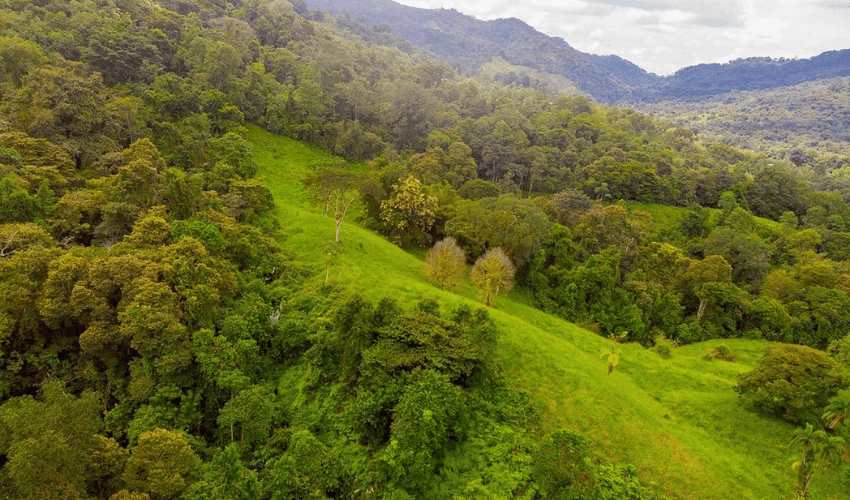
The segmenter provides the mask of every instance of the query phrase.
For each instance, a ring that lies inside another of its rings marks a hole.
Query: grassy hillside
[[[521,389],[532,394],[541,411],[545,433],[563,426],[583,433],[593,440],[595,453],[617,463],[631,462],[639,468],[643,480],[673,498],[714,499],[790,499],[795,476],[790,467],[792,455],[787,446],[793,427],[783,422],[761,418],[741,406],[732,388],[738,375],[750,369],[768,344],[762,341],[726,340],[735,357],[733,362],[702,360],[702,355],[721,341],[678,347],[670,360],[635,345],[619,345],[526,305],[520,290],[496,299],[491,313],[501,333],[499,352],[503,373]],[[279,219],[285,228],[285,245],[293,249],[298,260],[317,266],[317,280],[323,279],[328,260],[324,250],[333,237],[333,223],[307,204],[299,179],[311,170],[308,166],[329,158],[326,153],[293,140],[275,136],[255,127],[248,130],[262,177],[275,196]],[[441,291],[421,274],[421,259],[392,245],[380,237],[353,224],[351,216],[345,221],[338,253],[330,263],[330,280],[348,289],[373,297],[393,296],[402,301],[435,298],[447,309],[459,303],[480,304],[473,289],[468,285],[449,292]],[[841,498],[836,472],[816,477],[811,499]],[[621,363],[611,375],[606,375],[606,364],[598,355],[605,347],[621,351]]]

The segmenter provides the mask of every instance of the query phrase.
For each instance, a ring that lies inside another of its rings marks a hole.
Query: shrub
[[[702,359],[710,361],[711,360],[718,359],[726,361],[733,361],[734,356],[730,348],[725,344],[720,344],[713,349],[706,350],[705,354],[702,357]]]
[[[667,338],[662,334],[658,334],[654,339],[654,345],[651,350],[656,353],[663,358],[667,359],[671,358],[673,354],[673,350],[678,344],[673,340]]]
[[[747,404],[764,413],[776,416],[795,423],[818,422],[824,408],[831,398],[835,396],[839,390],[848,386],[848,378],[841,365],[823,352],[805,346],[780,344],[767,349],[765,356],[759,360],[753,370],[741,375],[735,388]]]
[[[827,351],[833,359],[846,366],[850,366],[850,334],[840,339],[832,341],[828,346]]]

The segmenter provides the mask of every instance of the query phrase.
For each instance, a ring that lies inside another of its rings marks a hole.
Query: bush
[[[654,345],[651,350],[656,353],[663,358],[667,359],[671,358],[673,354],[673,350],[678,344],[673,340],[667,338],[662,334],[658,334],[654,339]]]
[[[552,498],[583,498],[589,495],[593,489],[592,467],[589,458],[589,441],[583,436],[572,431],[558,430],[541,442],[535,455],[535,471],[534,475],[541,491],[546,496]]]
[[[711,360],[718,359],[726,361],[733,361],[734,356],[730,348],[725,344],[720,344],[713,349],[706,350],[705,354],[702,357],[702,359],[710,361]]]
[[[824,408],[831,398],[835,396],[839,390],[848,386],[848,378],[841,365],[831,358],[825,353],[805,346],[793,345],[777,345],[767,349],[766,355],[757,362],[753,370],[740,376],[734,391],[739,393],[746,403],[763,413],[776,416],[795,423],[818,422]]]
[[[846,366],[850,366],[850,335],[848,335],[838,340],[834,340],[828,345],[827,351],[833,359]]]

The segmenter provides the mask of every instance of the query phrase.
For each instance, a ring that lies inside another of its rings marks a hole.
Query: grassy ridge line
[[[498,350],[504,372],[518,387],[533,394],[541,408],[546,430],[562,427],[578,430],[594,440],[596,452],[616,462],[631,462],[640,469],[642,477],[675,498],[740,499],[783,498],[790,492],[794,477],[788,466],[786,444],[793,428],[785,423],[760,418],[742,408],[731,389],[738,374],[750,369],[767,344],[760,341],[725,341],[738,357],[734,363],[702,361],[700,355],[718,342],[680,348],[673,359],[665,360],[635,345],[616,345],[623,355],[619,369],[607,377],[604,361],[599,359],[599,351],[613,343],[574,325],[507,298],[499,296],[491,313],[502,335]],[[427,282],[421,274],[421,261],[368,231],[346,222],[343,228],[340,252],[331,265],[330,279],[371,298],[390,296],[405,301],[436,297],[446,309],[462,303],[479,305],[470,286],[445,293]],[[333,237],[333,222],[307,206],[299,180],[310,171],[308,166],[330,158],[325,152],[289,139],[278,137],[256,128],[249,128],[249,137],[255,148],[260,174],[276,198],[278,214],[288,233],[285,244],[293,249],[298,259],[324,266],[320,250]],[[827,483],[812,498],[830,498]]]

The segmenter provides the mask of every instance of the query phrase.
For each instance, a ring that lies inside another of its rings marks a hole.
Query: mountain
[[[826,52],[808,59],[795,59],[759,57],[740,59],[724,64],[702,64],[681,69],[671,76],[663,78],[656,86],[647,88],[646,97],[656,96],[665,99],[702,97],[720,94],[735,90],[761,90],[796,85],[804,82],[837,77],[850,76],[850,50]]]
[[[662,77],[647,72],[636,65],[615,55],[602,56],[583,53],[573,48],[561,38],[544,35],[519,19],[504,19],[481,21],[453,10],[428,10],[404,6],[390,0],[309,0],[307,5],[339,15],[347,14],[368,24],[387,23],[395,33],[466,73],[475,73],[488,62],[499,56],[509,63],[566,77],[580,90],[597,101],[607,103],[701,98],[738,90],[760,90],[799,84],[803,82],[850,75],[850,50],[830,51],[809,59],[746,58],[723,64],[702,64],[681,69],[673,75]]]
[[[772,158],[787,160],[799,167],[810,168],[817,172],[832,171],[850,163],[850,77],[835,77],[769,89],[728,92],[695,100],[669,100],[634,103],[636,110],[669,120],[681,127],[696,132],[707,142],[723,143],[746,149],[763,152]]]
[[[567,77],[582,91],[602,102],[614,102],[630,95],[634,87],[653,83],[659,78],[616,56],[601,57],[585,54],[573,48],[561,38],[547,36],[518,19],[500,19],[492,21],[481,21],[453,10],[429,10],[404,6],[390,0],[309,0],[307,5],[339,15],[347,14],[354,18],[362,18],[366,24],[389,24],[394,32],[435,55],[465,73],[475,73],[485,64],[498,56],[510,63]]]
[[[497,56],[472,77],[456,72],[382,25],[371,26],[279,0],[50,0],[8,0],[0,6],[0,237],[0,498],[205,499],[235,490],[245,499],[604,498],[654,500],[787,499],[796,483],[798,496],[818,500],[849,498],[845,467],[788,467],[789,458],[811,457],[794,424],[817,422],[847,376],[837,376],[850,358],[850,206],[841,195],[850,175],[829,178],[716,143],[629,109],[600,105],[583,96],[553,98],[536,90],[528,69]],[[777,342],[800,344],[798,351],[780,350],[798,371],[764,370],[766,398],[752,399],[753,384],[737,384]],[[478,263],[449,286],[425,275],[433,242],[447,242],[459,262]],[[539,35],[514,19],[472,27],[492,45],[531,44]],[[617,57],[569,59],[576,67],[619,75],[609,85],[629,89],[643,74]],[[834,82],[829,111],[842,112],[844,85]],[[494,272],[482,265],[497,247],[507,254]]]

